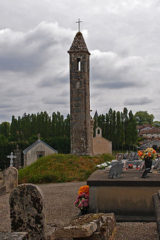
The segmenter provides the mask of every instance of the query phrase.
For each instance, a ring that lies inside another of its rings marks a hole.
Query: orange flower
[[[151,157],[151,153],[149,152],[148,151],[148,156]]]
[[[143,155],[143,152],[142,151],[138,151],[138,155],[141,156]]]
[[[82,195],[80,194],[85,193],[89,195],[89,186],[87,185],[83,185],[85,186],[81,186],[78,191],[78,195]]]
[[[153,154],[157,153],[155,152],[157,151],[153,150]]]

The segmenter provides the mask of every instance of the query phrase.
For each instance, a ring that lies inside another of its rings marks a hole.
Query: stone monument
[[[36,185],[30,184],[21,184],[11,192],[9,201],[10,203],[10,207],[11,227],[11,231],[18,232],[27,232],[29,236],[29,239],[44,240],[45,240],[45,223],[44,208],[44,204],[42,195],[40,190]]]
[[[91,128],[92,124],[91,125],[90,108],[90,101],[89,72],[90,68],[89,66],[90,62],[89,60],[90,54],[88,50],[82,34],[80,31],[80,20],[79,23],[79,29],[68,52],[70,56],[70,112],[71,118],[70,123],[71,145],[71,153],[79,155],[92,155],[93,151],[92,146],[93,148],[92,140],[93,138],[91,132],[92,132]]]
[[[10,167],[8,168],[3,172],[3,176],[4,184],[6,188],[6,192],[8,193],[12,191],[12,190],[18,186],[18,170],[14,167]]]

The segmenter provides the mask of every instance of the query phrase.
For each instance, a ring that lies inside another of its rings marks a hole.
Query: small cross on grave
[[[80,17],[76,23],[78,24],[78,32],[80,32],[80,24],[82,21],[81,22]]]
[[[9,158],[10,158],[10,167],[13,167],[13,159],[17,157],[13,155],[13,152],[11,152],[11,154],[6,157]]]

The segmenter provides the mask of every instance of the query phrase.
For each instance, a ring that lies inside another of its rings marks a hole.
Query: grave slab
[[[23,232],[19,232],[5,233],[0,232],[0,240],[28,240],[28,233]]]
[[[120,178],[112,179],[108,179],[108,170],[97,170],[88,178],[87,183],[90,187],[89,210],[91,212],[114,212],[116,216],[117,221],[155,221],[154,210],[152,199],[152,194],[157,193],[160,188],[160,173],[150,173],[146,179],[141,178],[142,172],[132,169],[123,172]]]
[[[114,239],[114,237],[116,225],[115,217],[113,213],[106,214],[102,213],[98,213],[96,214],[87,214],[77,218],[71,221],[70,225],[61,228],[57,228],[52,236],[51,235],[48,239],[52,240],[53,239],[59,239],[63,238],[68,239],[72,239],[81,240],[79,239],[88,240],[97,240],[95,239],[104,240]]]

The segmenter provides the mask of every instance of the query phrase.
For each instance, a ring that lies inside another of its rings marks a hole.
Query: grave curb
[[[152,197],[155,211],[157,225],[157,229],[159,240],[160,240],[160,200],[159,195],[157,192],[155,195],[154,193]]]

